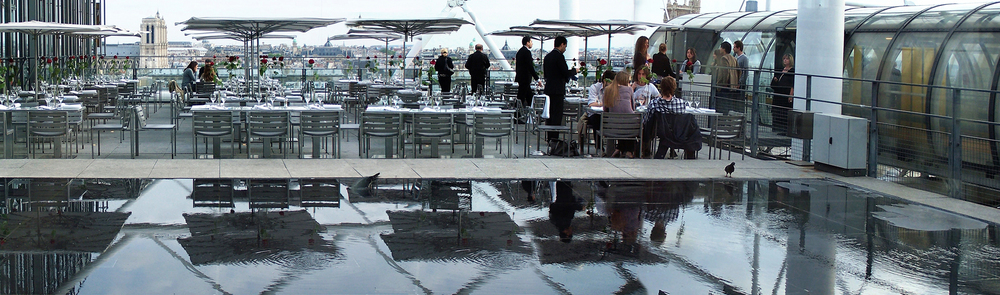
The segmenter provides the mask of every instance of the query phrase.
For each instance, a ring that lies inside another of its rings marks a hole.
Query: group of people
[[[636,40],[631,73],[627,69],[619,72],[609,70],[599,74],[601,78],[588,88],[588,106],[604,108],[604,112],[617,113],[633,113],[638,106],[646,105],[649,111],[643,118],[644,123],[650,119],[650,112],[683,113],[686,102],[679,98],[678,80],[684,79],[685,74],[700,73],[701,63],[694,48],[688,48],[685,52],[685,59],[674,70],[674,63],[666,54],[668,46],[664,43],[659,44],[657,53],[649,56],[649,39],[643,35]],[[532,38],[522,37],[522,45],[515,57],[516,72],[514,81],[519,85],[517,98],[523,106],[530,106],[534,93],[530,86],[536,81],[550,101],[549,109],[559,110],[564,108],[567,83],[577,75],[577,69],[567,64],[564,54],[567,47],[567,39],[561,36],[554,39],[554,49],[543,58],[544,77],[539,77],[530,50],[533,46]],[[738,40],[732,43],[724,42],[714,52],[713,77],[716,88],[716,110],[722,113],[737,112],[742,114],[748,82],[749,59],[744,52],[744,44]],[[772,125],[775,132],[782,133],[787,125],[787,110],[792,107],[794,76],[794,59],[789,53],[782,56],[783,66],[773,77],[770,86],[775,94],[772,100]],[[489,60],[481,44],[477,44],[475,53],[469,56],[465,67],[470,73],[473,93],[483,90],[488,72]],[[453,62],[444,48],[435,66],[443,93],[451,89],[451,76],[454,72]],[[638,151],[634,142],[623,141],[617,143],[613,156],[635,157]],[[579,125],[600,130],[600,114],[589,109]],[[563,112],[550,112],[546,125],[563,125]],[[550,142],[558,139],[559,132],[549,132],[546,137]],[[659,151],[656,156],[663,157]]]
[[[215,70],[210,59],[205,59],[205,65],[199,68],[199,63],[196,61],[191,61],[182,73],[182,81],[181,86],[183,91],[191,93],[195,88],[195,83],[199,82],[214,82],[217,78]]]

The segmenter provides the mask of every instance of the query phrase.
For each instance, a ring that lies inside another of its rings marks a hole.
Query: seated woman
[[[687,103],[680,98],[676,98],[672,95],[676,89],[676,81],[671,77],[665,77],[660,84],[659,90],[660,96],[649,103],[642,119],[644,130],[643,155],[648,156],[650,144],[655,136],[661,136],[654,159],[661,159],[665,157],[668,145],[677,148],[684,145],[685,151],[690,154],[700,149],[701,135],[693,116],[689,114],[683,116]],[[667,127],[658,125],[671,124],[670,133],[664,136],[664,130],[658,130]],[[685,117],[673,116],[669,117],[663,116],[667,114],[677,114]],[[671,158],[677,157],[675,152],[670,148]],[[651,128],[651,124],[657,124],[656,128]]]
[[[633,86],[634,90],[633,96],[637,105],[644,105],[648,104],[650,99],[659,97],[660,94],[655,85],[650,84],[651,71],[648,66],[644,66],[637,70],[637,74],[638,80],[634,82]]]
[[[210,83],[215,82],[216,74],[214,67],[210,64],[204,67],[205,70],[202,73],[200,79],[203,82],[208,82]]]
[[[630,79],[629,74],[625,71],[621,71],[616,74],[613,82],[604,88],[604,97],[603,106],[604,112],[615,113],[634,113],[632,96],[633,92],[631,87],[629,87]],[[611,157],[619,156],[624,150],[624,155],[629,158],[633,158],[636,144],[634,140],[618,140],[616,143],[616,148]]]

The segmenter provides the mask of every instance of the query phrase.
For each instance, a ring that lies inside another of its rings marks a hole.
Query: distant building
[[[667,4],[667,8],[664,23],[679,16],[689,14],[696,14],[700,13],[700,4],[701,0],[672,0]]]
[[[116,44],[105,44],[105,55],[108,57],[119,56],[117,57],[121,58],[127,57],[134,58],[140,57],[140,45],[137,41],[136,43]]]
[[[169,66],[167,55],[168,55],[167,29],[164,19],[160,17],[159,11],[155,16],[143,18],[139,30],[144,31],[140,45],[140,67],[147,68],[165,68]]]

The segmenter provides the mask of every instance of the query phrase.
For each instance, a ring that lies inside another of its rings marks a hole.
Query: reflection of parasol
[[[520,229],[505,212],[457,212],[397,211],[387,211],[394,233],[380,235],[392,253],[393,259],[397,261],[416,260],[441,260],[474,259],[484,255],[469,255],[469,251],[474,253],[479,251],[496,252],[509,252],[528,254],[532,250],[516,236]]]
[[[131,213],[103,212],[65,212],[52,211],[48,212],[14,212],[7,214],[7,228],[11,231],[0,244],[0,250],[9,251],[69,251],[98,253],[104,251],[116,237],[122,226]]]
[[[332,244],[323,240],[319,234],[326,230],[304,210],[261,213],[199,214],[185,214],[184,217],[191,233],[190,237],[177,239],[187,252],[192,263],[196,265],[209,264],[235,264],[264,261],[279,262],[286,257],[295,257],[294,253],[289,255],[286,251],[301,251],[308,249],[332,256],[336,251]]]

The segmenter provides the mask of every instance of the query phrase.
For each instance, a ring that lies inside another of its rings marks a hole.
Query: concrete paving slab
[[[216,178],[220,177],[220,160],[206,159],[162,159],[157,161],[149,175],[150,178]]]
[[[290,176],[284,164],[283,160],[279,159],[224,159],[220,160],[220,177],[225,178],[289,178]]]
[[[13,174],[8,177],[23,177],[46,178],[76,178],[95,160],[89,159],[34,159],[17,169],[4,170]]]
[[[20,168],[27,163],[32,161],[28,159],[2,159],[0,162],[0,173],[3,173],[4,170],[15,169]]]
[[[425,178],[456,179],[486,179],[492,177],[485,173],[475,164],[469,160],[465,159],[406,159],[405,161],[420,177]]]
[[[602,159],[592,159],[588,161],[586,167],[578,166],[579,160],[567,159],[541,159],[540,161],[551,171],[555,174],[556,178],[569,179],[629,179],[633,177],[621,169]]]
[[[535,179],[552,179],[558,176],[551,171],[542,163],[540,159],[469,159],[469,161],[476,165],[483,173],[492,178],[501,179],[512,179],[516,178]]]
[[[348,161],[343,159],[285,159],[283,161],[290,176],[294,178],[341,178],[360,177],[360,175]]]
[[[157,160],[145,159],[137,159],[125,161],[120,160],[100,159],[96,159],[77,177],[84,178],[148,178]]]

